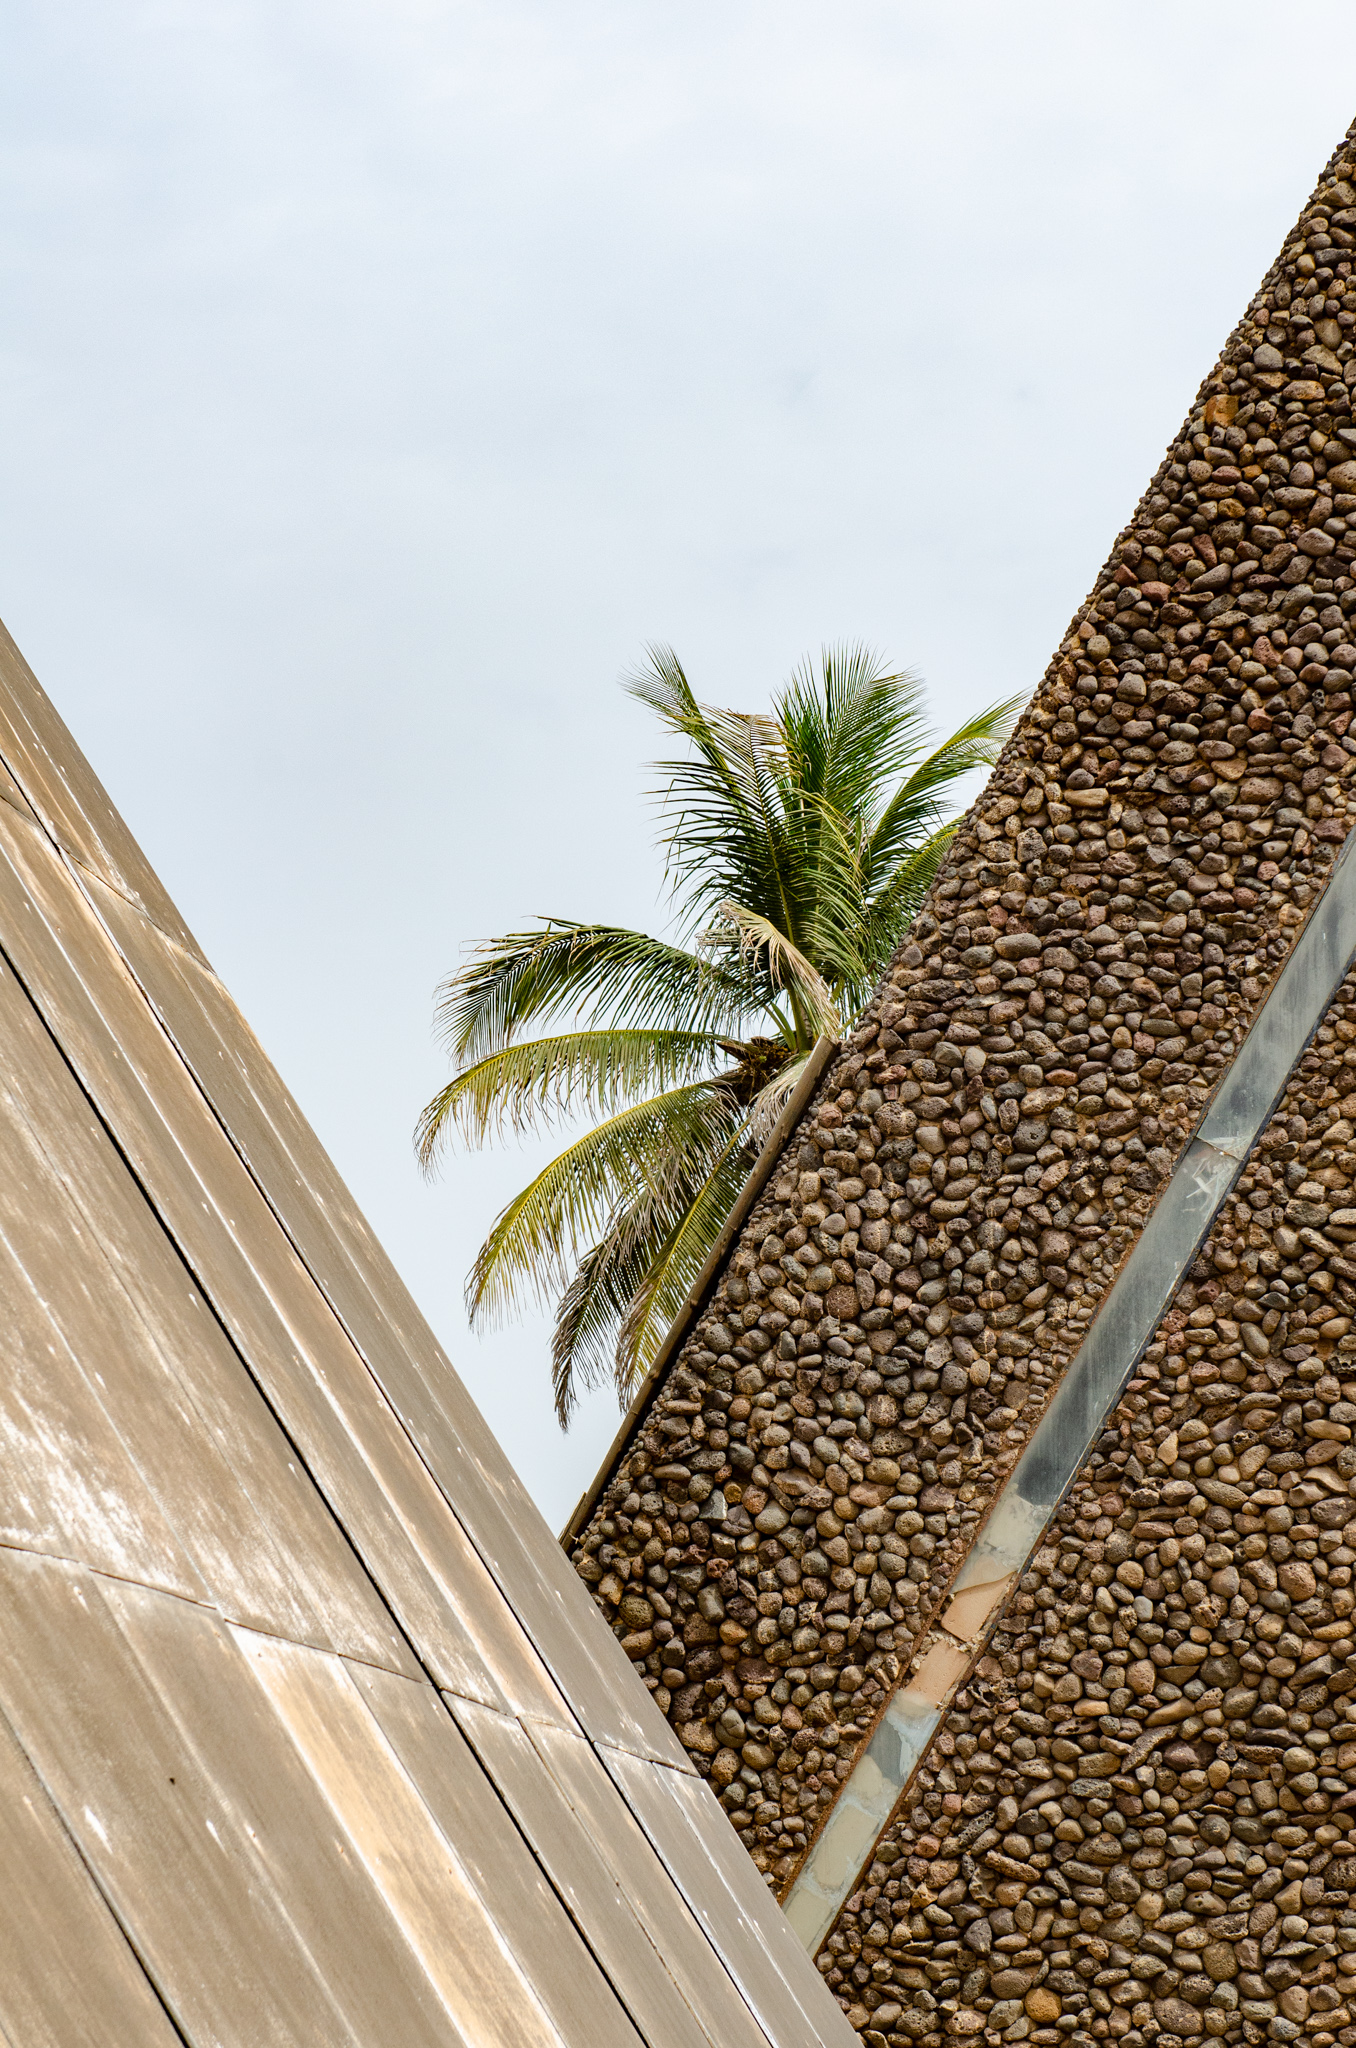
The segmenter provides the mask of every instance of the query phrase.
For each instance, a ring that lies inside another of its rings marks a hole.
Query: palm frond
[[[725,895],[756,903],[779,924],[794,929],[796,905],[788,889],[797,865],[789,856],[784,790],[788,766],[784,737],[776,719],[699,705],[671,649],[650,648],[649,666],[628,681],[629,692],[655,709],[693,749],[686,758],[652,764],[665,780],[657,793],[664,822],[666,876],[675,895],[685,893],[686,929],[691,931],[707,920]]]
[[[927,738],[923,683],[913,672],[887,670],[872,650],[858,645],[823,649],[818,673],[807,663],[798,668],[775,702],[776,714],[785,731],[787,750],[795,762],[797,789],[829,805],[844,818],[871,818],[880,806],[885,792],[919,755]]]
[[[456,1136],[473,1147],[506,1134],[533,1131],[555,1118],[585,1112],[608,1113],[645,1092],[695,1078],[713,1059],[720,1042],[710,1033],[650,1029],[578,1031],[513,1044],[465,1068],[425,1106],[416,1129],[417,1152],[424,1172],[431,1172],[441,1149]]]
[[[647,1366],[707,1255],[704,1250],[692,1269],[673,1249],[688,1242],[692,1209],[708,1201],[713,1181],[727,1194],[717,1230],[748,1169],[747,1126],[743,1112],[732,1114],[725,1130],[713,1128],[707,1149],[691,1148],[684,1157],[682,1175],[664,1190],[646,1190],[619,1205],[602,1238],[582,1259],[558,1311],[552,1347],[552,1370],[557,1416],[566,1427],[580,1388],[611,1377],[624,1403],[640,1370]],[[654,1302],[637,1347],[626,1343],[625,1332],[643,1300]],[[650,1342],[657,1318],[663,1320]]]
[[[702,1153],[741,1111],[727,1090],[715,1083],[701,1082],[674,1089],[626,1108],[586,1132],[559,1154],[500,1212],[476,1258],[465,1289],[472,1325],[496,1322],[526,1299],[547,1304],[569,1285],[571,1265],[605,1227],[620,1204],[647,1189],[657,1196],[681,1182],[688,1152]]]
[[[449,1051],[461,1063],[505,1048],[526,1024],[590,1010],[593,1021],[619,1028],[730,1032],[751,1009],[749,990],[735,973],[686,949],[625,928],[548,919],[536,928],[485,942],[439,989],[434,1023]]]
[[[617,1336],[636,1296],[676,1227],[673,1220],[652,1202],[622,1206],[597,1244],[583,1255],[558,1305],[552,1341],[552,1382],[555,1411],[561,1429],[568,1427],[581,1390],[594,1388],[613,1376]]]
[[[729,900],[718,906],[720,915],[739,932],[745,951],[757,959],[773,989],[785,989],[795,1011],[813,1024],[815,1036],[824,1035],[836,1036],[842,1029],[829,986],[818,970],[770,920],[757,911]]]
[[[944,862],[956,829],[956,825],[947,823],[907,853],[866,908],[862,927],[863,973],[852,989],[850,1001],[845,993],[842,1004],[850,1016],[866,1004],[876,982],[915,917]]]
[[[1025,698],[1015,695],[980,711],[927,756],[899,788],[872,831],[865,854],[865,865],[872,879],[893,869],[924,831],[930,835],[942,822],[941,797],[956,780],[973,769],[993,764],[1011,732]]]
[[[802,825],[796,856],[798,906],[794,931],[795,943],[835,990],[857,981],[865,969],[861,947],[862,915],[868,892],[861,856],[861,837],[857,821],[840,813],[826,800],[808,796],[801,801]]]
[[[683,1214],[635,1292],[618,1335],[613,1374],[620,1398],[623,1402],[653,1360],[703,1268],[746,1179],[749,1167],[746,1126],[731,1132],[728,1142],[712,1160],[703,1184],[693,1191]]]
[[[772,1135],[778,1120],[800,1081],[814,1047],[790,1059],[759,1091],[750,1106],[748,1118],[749,1143],[756,1152],[760,1152]]]

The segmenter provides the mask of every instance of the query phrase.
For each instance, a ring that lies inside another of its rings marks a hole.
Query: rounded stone
[[[1207,1974],[1217,1983],[1229,1981],[1238,1974],[1238,1962],[1233,1948],[1227,1942],[1212,1942],[1202,1953],[1202,1964]]]
[[[1198,2037],[1203,2030],[1201,2017],[1197,2010],[1181,1998],[1170,1997],[1155,2001],[1155,2014],[1162,2029],[1188,2039]]]
[[[1073,1354],[1123,1252],[1132,1243],[1142,1203],[1170,1171],[1201,1094],[1227,1066],[1245,1013],[1262,1001],[1305,908],[1321,891],[1323,866],[1356,816],[1335,773],[1349,762],[1334,732],[1291,733],[1304,692],[1351,690],[1356,669],[1356,523],[1333,563],[1326,539],[1317,559],[1292,561],[1289,584],[1273,589],[1284,562],[1263,571],[1266,599],[1247,609],[1279,614],[1255,655],[1250,617],[1234,667],[1216,619],[1203,636],[1174,646],[1191,608],[1176,606],[1180,577],[1205,575],[1192,604],[1253,586],[1217,555],[1246,538],[1264,549],[1287,535],[1291,557],[1310,507],[1270,519],[1275,477],[1259,474],[1257,523],[1245,529],[1230,498],[1210,534],[1194,532],[1191,511],[1161,482],[1109,574],[1155,608],[1181,612],[1175,619],[1131,615],[1125,596],[1099,588],[1094,617],[1065,644],[1053,691],[1047,685],[1015,747],[1001,809],[988,793],[977,807],[984,844],[963,829],[945,882],[893,969],[877,1041],[857,1047],[875,1065],[827,1075],[824,1092],[838,1101],[813,1112],[794,1163],[774,1185],[776,1239],[785,1240],[800,1226],[795,1259],[782,1264],[782,1242],[770,1247],[751,1292],[751,1269],[730,1284],[723,1317],[699,1325],[700,1347],[686,1349],[686,1366],[703,1382],[670,1418],[673,1451],[658,1428],[658,1410],[645,1440],[647,1463],[665,1479],[631,1473],[639,1500],[615,1501],[618,1562],[635,1568],[652,1537],[681,1548],[708,1530],[677,1516],[677,1491],[695,1477],[693,1500],[720,1463],[719,1451],[674,1456],[686,1420],[701,1408],[714,1435],[709,1393],[754,1394],[785,1374],[785,1430],[745,1402],[728,1415],[727,1480],[736,1529],[720,1540],[732,1570],[752,1578],[774,1560],[786,1605],[780,1617],[755,1619],[752,1589],[710,1574],[741,1616],[720,1624],[720,1640],[680,1644],[684,1632],[710,1637],[713,1615],[693,1626],[692,1558],[669,1573],[665,1601],[673,1617],[627,1639],[683,1740],[701,1760],[761,1871],[787,1878],[806,1831],[830,1810],[884,1695],[914,1667],[936,1577],[952,1571],[1012,1452]],[[1356,1111],[1356,1057],[1346,1066],[1345,1039],[1316,1043],[1277,1113],[1272,1142],[1290,1125],[1291,1159],[1271,1158],[1251,1209],[1241,1197],[1224,1208],[1126,1403],[1091,1454],[1095,1483],[1077,1482],[1058,1531],[1078,1528],[1078,1558],[1052,1540],[1048,1563],[1033,1563],[996,1634],[980,1675],[1034,1719],[1023,1732],[1042,1737],[1038,1755],[1070,1768],[1037,1811],[1023,1806],[1037,1759],[1001,1747],[1013,1737],[983,1686],[968,1708],[977,1749],[947,1758],[952,1773],[915,1799],[907,1819],[896,1819],[881,1857],[902,1897],[917,1883],[936,1893],[991,1826],[1000,1845],[996,1868],[1016,1857],[1069,1891],[1053,1905],[1054,1924],[1044,1936],[1010,1924],[988,1960],[999,1977],[988,1988],[1000,1996],[991,2013],[981,1968],[971,1968],[989,1946],[968,1918],[980,1899],[1002,1909],[1039,1908],[1027,1876],[987,1877],[948,1928],[940,1917],[927,1940],[961,1934],[939,2010],[907,1988],[889,1948],[890,1915],[864,1906],[856,1920],[864,1970],[843,1957],[829,1979],[842,2004],[873,2040],[1021,2032],[1063,2021],[1086,2047],[1130,2023],[1120,1982],[1081,1991],[1077,1975],[1055,1963],[1065,1947],[1080,1957],[1074,1928],[1109,1946],[1123,1945],[1135,1965],[1165,1918],[1175,1969],[1134,1985],[1141,2029],[1152,2038],[1144,1999],[1175,2048],[1205,2036],[1233,2037],[1241,2016],[1281,2042],[1324,2022],[1293,1983],[1277,2013],[1281,1988],[1307,1964],[1258,1959],[1243,1945],[1267,1927],[1248,1928],[1259,1903],[1298,1940],[1303,1921],[1255,1889],[1272,1880],[1244,1870],[1239,1846],[1269,1867],[1282,1849],[1306,1864],[1318,1842],[1343,1860],[1320,1874],[1329,1890],[1356,1893],[1356,1834],[1346,1835],[1336,1780],[1353,1782],[1336,1753],[1350,1739],[1356,1744],[1333,1586],[1299,1555],[1259,1566],[1243,1554],[1248,1529],[1226,1525],[1256,1516],[1267,1539],[1289,1534],[1288,1550],[1346,1522],[1356,1451],[1336,1425],[1356,1422],[1356,1343],[1338,1297],[1273,1271],[1295,1261],[1310,1274],[1307,1234],[1326,1228],[1356,1237],[1356,1174],[1343,1161]],[[960,1177],[938,1189],[930,1177],[934,1159],[947,1157],[967,1071],[984,1073],[967,1105],[986,1132],[1018,1153],[1039,1154],[1053,1136],[1078,1138],[1066,1187],[1012,1184],[1022,1168],[1000,1151],[998,1179],[957,1200]],[[708,1710],[698,1687],[722,1674],[729,1699],[747,1714],[750,1757],[774,1754],[786,1811],[725,1781],[745,1740],[745,1722],[696,1719]],[[1224,461],[1241,464],[1244,427],[1281,440],[1284,421],[1264,417],[1268,401],[1211,396],[1204,423]],[[1135,1842],[1114,1841],[1095,1812],[1103,1799],[1146,1836],[1174,1793],[1181,1807],[1163,1863],[1131,1871]],[[1294,1694],[1282,1706],[1300,1706],[1301,1728],[1319,1715],[1322,1680],[1335,1716],[1328,1749],[1317,1752],[1267,1716],[1255,1721],[1269,1677]],[[1236,734],[1243,685],[1254,684],[1263,699],[1288,637],[1293,653],[1274,682],[1288,694],[1245,739]],[[1275,849],[1274,882],[1242,871],[1239,855],[1260,855],[1266,838],[1290,840],[1307,819],[1311,873]],[[805,1423],[823,1432],[867,1408],[858,1445],[821,1435],[809,1458],[818,1483],[794,1468],[796,1443]],[[1158,1705],[1171,1703],[1183,1720],[1152,1729],[1155,1746],[1130,1766],[1129,1781],[1104,1782]],[[993,1048],[1005,1062],[999,1071],[974,1043],[984,1020],[969,1010],[971,983],[993,974]],[[1096,689],[1142,708],[1148,723],[1101,721],[1081,701]],[[896,1518],[906,1543],[924,1517],[929,1561],[862,1547],[887,1537]],[[802,1748],[754,1723],[753,1707],[771,1688]],[[1007,1401],[1014,1365],[1033,1351],[1037,1361],[1036,1402]],[[844,1220],[859,1234],[854,1252],[822,1227],[832,1206],[828,1196],[858,1210]],[[1106,775],[1123,742],[1155,740],[1131,775]],[[1212,1428],[1222,1409],[1237,1401],[1246,1433],[1214,1443]],[[842,1567],[861,1566],[843,1589],[851,1603],[804,1588],[842,1575]],[[1212,1565],[1179,1555],[1195,1524],[1211,1546]],[[1165,821],[1178,873],[1147,860]],[[1296,577],[1342,577],[1346,588],[1334,594],[1301,590]],[[1329,1024],[1356,1025],[1356,992],[1340,995]],[[1099,1002],[1108,1020],[1076,1056],[1070,1034],[1090,1031]],[[1026,1013],[1027,993],[1010,979],[1040,973],[1045,984]],[[1066,2013],[1059,1991],[1033,1981],[1040,1967],[1053,1971],[1077,2015]],[[1305,1175],[1322,1173],[1319,1145],[1340,1165],[1300,1194]],[[1094,1082],[1129,1087],[1135,1100],[1111,1103]],[[1209,482],[1208,467],[1179,445],[1173,459],[1201,468],[1194,486]],[[848,1704],[869,1662],[874,1685],[868,1699]],[[1023,1934],[1045,1959],[1018,1969]],[[1350,644],[1334,647],[1338,594]],[[1240,828],[1227,816],[1233,806],[1262,808]],[[785,1504],[789,1525],[775,1533],[763,1518]],[[1296,442],[1287,459],[1301,472],[1312,450]],[[1218,436],[1240,411],[1237,441],[1222,448]],[[1072,1067],[1066,1091],[1052,1086],[1056,1062]],[[1330,316],[1317,337],[1331,348],[1341,338]],[[746,1510],[762,1539],[755,1557],[747,1544]],[[1320,386],[1292,386],[1290,400],[1321,397]],[[1274,1770],[1280,1809],[1259,1795]],[[1308,496],[1321,471],[1291,478]],[[1055,827],[1072,822],[1077,838],[1065,847]],[[1075,720],[1082,713],[1086,757],[1079,758]],[[1109,1200],[1127,1213],[1107,1232]],[[760,1484],[751,1477],[756,1456],[769,1462]],[[1317,262],[1336,262],[1325,233]],[[1338,486],[1356,489],[1356,460]],[[1100,1726],[1116,1753],[1098,1754]],[[1124,663],[1142,646],[1150,664]],[[1069,1120],[1054,1122],[1051,1111],[1067,1103]],[[1119,626],[1101,631],[1101,618],[1119,614]],[[1306,596],[1313,601],[1308,619],[1297,616]],[[1248,1412],[1253,1390],[1267,1407]],[[1346,1979],[1333,1979],[1331,1995],[1340,1996]]]
[[[1062,2000],[1059,1995],[1042,1985],[1030,1990],[1025,1994],[1024,2007],[1029,2018],[1038,2025],[1049,2025],[1058,2020],[1063,2011]]]
[[[1312,1598],[1316,1589],[1316,1577],[1309,1565],[1301,1559],[1291,1559],[1280,1565],[1277,1571],[1277,1582],[1293,1601],[1301,1602]]]

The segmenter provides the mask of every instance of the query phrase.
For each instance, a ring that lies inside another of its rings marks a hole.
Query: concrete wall
[[[1290,953],[1352,824],[1352,672],[1356,667],[1356,428],[1352,424],[1356,151],[1345,141],[1199,395],[955,843],[950,863],[860,1027],[831,1066],[697,1324],[572,1547],[576,1565],[768,1881],[790,1899],[840,1794],[937,1632],[976,1537]],[[939,1735],[818,1957],[832,1989],[873,2044],[983,2031],[991,2038],[1218,2033],[1293,2039],[1332,2000],[1341,1960],[1292,1927],[1291,1892],[1341,1919],[1345,1879],[1340,1742],[1290,1763],[1300,1735],[1342,1728],[1347,1562],[1336,1562],[1349,1480],[1345,1225],[1326,1235],[1356,1167],[1342,1103],[1343,1013],[1336,1010],[1215,1229],[1093,1454],[987,1644],[969,1645]],[[1139,1571],[1158,1615],[1130,1632],[1123,1602]],[[1161,1835],[1175,1803],[1197,1826]]]

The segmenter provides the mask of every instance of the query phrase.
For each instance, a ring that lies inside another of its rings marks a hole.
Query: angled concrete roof
[[[526,1495],[299,1112],[9,638],[0,630],[0,1299],[5,1304],[0,1426],[0,2039],[17,2044],[324,2043],[385,2048],[464,2043],[750,2048],[851,2039],[840,2012]]]

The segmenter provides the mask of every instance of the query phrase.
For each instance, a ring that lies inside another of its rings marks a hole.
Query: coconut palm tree
[[[836,1037],[865,1001],[941,862],[950,834],[942,803],[955,779],[994,759],[1018,708],[1016,698],[982,711],[939,746],[928,742],[921,683],[853,647],[796,670],[766,714],[720,710],[698,702],[673,652],[657,648],[627,687],[687,749],[682,758],[657,764],[667,881],[678,911],[674,938],[553,918],[481,945],[439,989],[437,1020],[457,1071],[419,1118],[417,1148],[426,1171],[453,1137],[473,1146],[584,1114],[594,1119],[497,1217],[467,1279],[472,1323],[494,1320],[531,1299],[556,1303],[553,1372],[557,1416],[566,1427],[580,1387],[611,1375],[623,1401],[654,1356],[731,1209],[752,1161],[821,1033]]]

